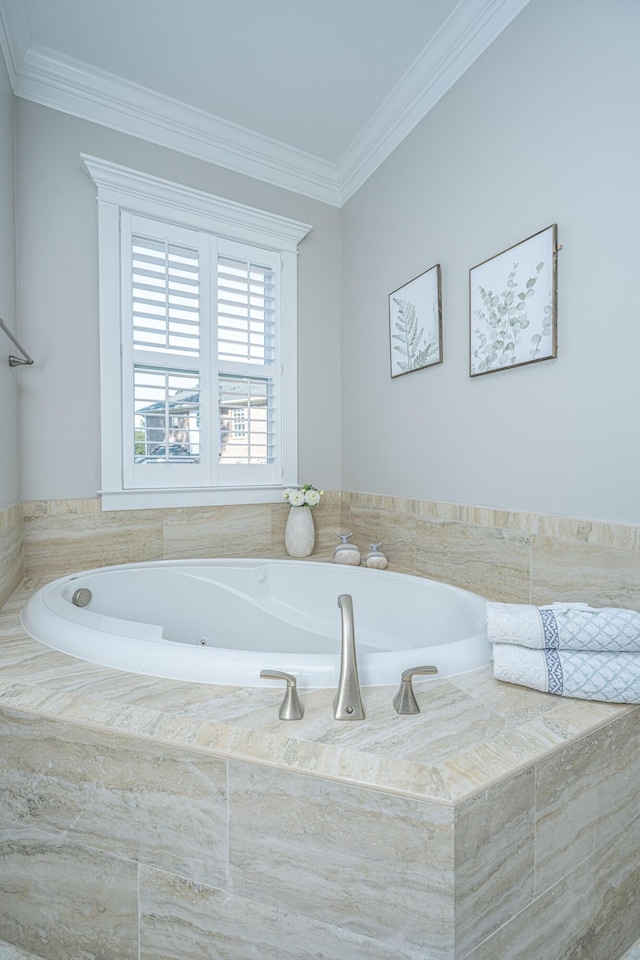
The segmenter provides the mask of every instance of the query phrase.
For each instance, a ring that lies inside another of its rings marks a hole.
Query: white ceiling
[[[528,2],[524,0],[180,0],[0,0],[0,40],[15,94],[72,113],[337,205],[347,199]]]

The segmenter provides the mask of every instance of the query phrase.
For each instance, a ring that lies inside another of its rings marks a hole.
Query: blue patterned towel
[[[623,703],[640,703],[640,658],[637,654],[626,652],[619,653],[546,649],[535,649],[509,644],[495,643],[493,647],[494,661],[494,675],[496,679],[526,686],[541,691],[575,698]]]
[[[640,653],[640,613],[629,609],[609,607],[591,608],[585,604],[557,603],[544,607],[522,604],[506,604],[487,602],[487,638],[493,643],[511,644],[534,649],[552,649],[584,651]]]

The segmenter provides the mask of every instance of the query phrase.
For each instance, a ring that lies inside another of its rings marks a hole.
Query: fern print
[[[402,288],[402,292],[409,291],[416,296],[390,296],[390,329],[392,377],[440,362],[439,267],[434,267]],[[426,334],[424,318],[430,315],[432,319]]]

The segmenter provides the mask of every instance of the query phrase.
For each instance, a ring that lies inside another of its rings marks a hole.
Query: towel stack
[[[487,637],[493,644],[494,676],[501,680],[564,696],[612,702],[640,703],[640,612],[621,608],[594,608],[578,603],[556,603],[545,607],[487,602]]]

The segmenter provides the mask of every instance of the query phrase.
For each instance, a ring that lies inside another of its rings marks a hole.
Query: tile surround
[[[5,509],[0,511],[0,609],[19,585],[24,576],[24,532],[23,509],[22,504],[15,504]]]
[[[556,599],[583,599],[595,604],[615,604],[640,609],[640,526],[504,511],[486,508],[350,492],[329,491],[315,510],[316,546],[312,560],[331,560],[337,541],[336,532],[353,530],[353,540],[365,551],[369,542],[382,540],[392,569],[446,581],[499,601],[544,603]],[[22,542],[24,538],[24,570],[29,577],[51,577],[113,563],[212,556],[259,556],[284,557],[284,527],[289,507],[282,503],[223,507],[101,512],[99,499],[30,501],[0,513],[0,602],[16,588],[22,572]]]
[[[209,958],[212,935],[228,958],[274,957],[436,960],[616,960],[640,934],[634,899],[640,880],[640,709],[559,699],[492,680],[490,669],[419,686],[420,716],[400,729],[385,687],[367,691],[367,723],[347,730],[329,719],[331,691],[308,692],[305,719],[284,729],[276,714],[280,691],[215,688],[118,673],[47,651],[24,635],[16,618],[26,587],[0,611],[0,737],[7,735],[2,755],[11,772],[0,790],[0,839],[7,886],[19,891],[32,867],[34,897],[49,895],[71,927],[78,877],[84,881],[78,943],[65,942],[46,911],[37,927],[11,894],[0,914],[0,937],[19,945],[6,958],[126,960],[140,949],[140,960]],[[331,559],[338,530],[352,530],[359,546],[383,538],[392,569],[435,577],[501,600],[581,599],[640,608],[640,538],[637,527],[354,493],[330,493],[314,512],[318,539],[314,559]],[[202,510],[100,512],[98,500],[27,503],[0,519],[0,543],[7,528],[13,545],[0,569],[0,592],[21,567],[20,544],[24,524],[25,560],[32,590],[38,580],[108,563],[199,554],[282,556],[286,505]],[[174,813],[184,792],[198,799],[183,825],[163,821],[163,811]],[[397,902],[384,902],[385,876],[392,876]],[[117,891],[114,930],[106,931],[113,892]],[[84,928],[87,917],[103,917],[90,932]]]

